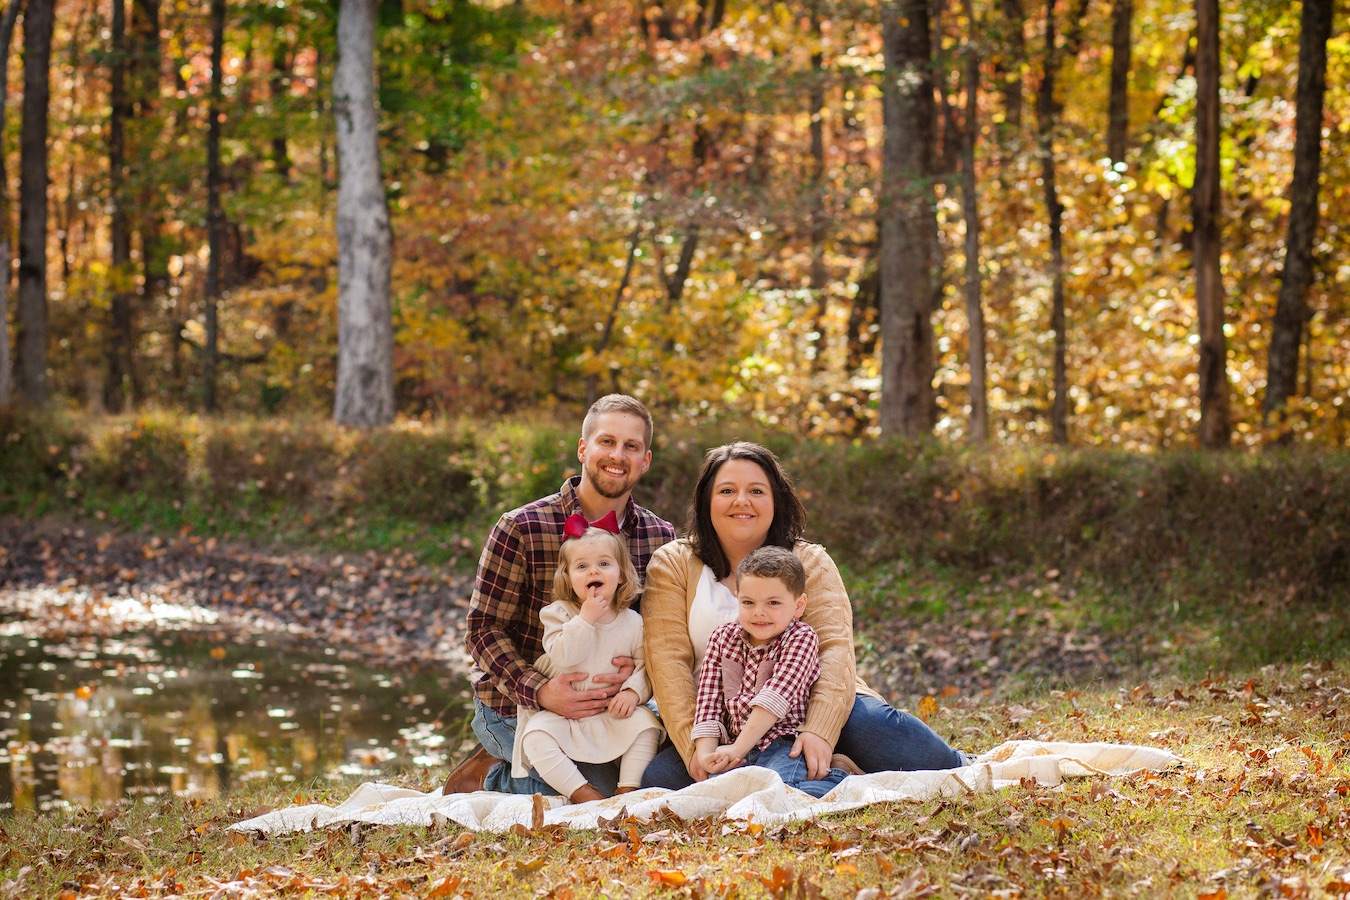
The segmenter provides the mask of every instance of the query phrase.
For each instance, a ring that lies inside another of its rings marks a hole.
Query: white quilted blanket
[[[1000,745],[963,768],[939,771],[886,772],[848,777],[825,797],[816,799],[784,785],[775,772],[759,767],[743,767],[677,791],[651,788],[584,804],[568,805],[559,799],[482,792],[442,795],[439,790],[428,793],[379,783],[363,783],[346,801],[335,807],[313,804],[280,809],[230,826],[233,831],[278,834],[351,825],[431,825],[444,818],[476,831],[503,832],[518,824],[528,827],[558,824],[580,829],[595,828],[600,820],[623,815],[646,820],[668,811],[690,820],[719,815],[728,819],[749,819],[768,825],[856,809],[876,802],[923,799],[1002,789],[1030,777],[1045,785],[1057,785],[1064,779],[1097,776],[1125,776],[1147,770],[1159,771],[1181,765],[1184,760],[1165,750],[1127,744],[1014,741]]]

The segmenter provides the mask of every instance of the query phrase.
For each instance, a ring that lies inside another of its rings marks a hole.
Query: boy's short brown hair
[[[793,598],[799,597],[805,592],[806,576],[803,565],[791,551],[776,546],[766,545],[748,554],[741,562],[737,570],[737,580],[738,588],[741,577],[748,576],[779,579],[784,584]]]

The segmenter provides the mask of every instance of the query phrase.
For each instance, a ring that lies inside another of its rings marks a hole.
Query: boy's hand
[[[609,713],[618,718],[627,718],[631,716],[638,703],[638,695],[631,689],[623,689],[610,701],[608,709]]]
[[[745,764],[744,754],[737,749],[734,744],[720,745],[715,752],[727,760],[726,769],[739,767]]]
[[[730,767],[731,761],[715,748],[708,750],[700,750],[695,755],[698,766],[708,775],[717,774]]]

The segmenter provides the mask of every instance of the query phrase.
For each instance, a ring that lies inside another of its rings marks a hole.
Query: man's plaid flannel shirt
[[[576,492],[581,476],[574,476],[563,483],[560,492],[504,514],[491,532],[480,558],[467,624],[466,646],[474,661],[473,678],[477,695],[485,705],[508,717],[516,715],[517,705],[537,710],[536,691],[549,680],[531,666],[543,653],[539,611],[552,601],[552,589],[566,517],[580,510]],[[655,550],[674,538],[674,526],[630,499],[622,515],[622,533],[627,537],[629,550],[640,581],[644,580],[647,564]]]
[[[800,620],[794,620],[781,635],[758,647],[752,647],[745,641],[739,620],[726,623],[712,633],[698,677],[694,723],[691,738],[715,737],[722,743],[730,743],[738,736],[755,706],[763,707],[778,716],[778,720],[755,746],[762,751],[779,737],[796,735],[806,716],[810,689],[820,672],[818,639],[814,630]]]

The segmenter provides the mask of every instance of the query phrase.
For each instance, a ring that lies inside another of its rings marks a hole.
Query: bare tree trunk
[[[1022,64],[1027,58],[1026,43],[1024,31],[1026,16],[1021,0],[1002,0],[1001,6],[1008,30],[1008,48],[1012,64],[1004,77],[1003,89],[1006,121],[1009,126],[1015,130],[1020,129],[1022,121],[1023,97],[1023,87]]]
[[[131,233],[126,192],[126,124],[131,114],[126,82],[128,56],[125,0],[113,0],[111,21],[110,108],[108,139],[112,295],[109,326],[105,339],[107,374],[102,400],[109,411],[120,412],[128,403],[127,388],[133,380],[134,354],[133,300],[131,264]]]
[[[1327,47],[1332,25],[1332,0],[1303,0],[1296,102],[1296,129],[1290,212],[1284,269],[1272,327],[1268,358],[1267,386],[1262,409],[1267,421],[1284,408],[1289,398],[1296,393],[1304,324],[1308,318],[1306,296],[1313,279],[1313,252],[1319,217],[1319,187],[1323,114],[1327,72]],[[1278,437],[1285,441],[1290,436],[1286,430]]]
[[[50,387],[47,375],[48,353],[48,322],[46,272],[48,157],[47,138],[50,91],[48,78],[54,22],[54,0],[28,0],[23,23],[24,64],[24,91],[22,105],[19,265],[16,349],[17,387],[21,399],[29,405],[44,406],[50,401]]]
[[[1052,286],[1051,327],[1054,338],[1053,351],[1053,397],[1051,411],[1052,441],[1057,444],[1068,444],[1067,362],[1067,350],[1063,246],[1063,208],[1058,195],[1054,149],[1054,132],[1056,105],[1054,98],[1055,78],[1059,62],[1056,46],[1056,0],[1047,0],[1044,69],[1038,101],[1038,122],[1043,188],[1048,217],[1051,256],[1050,263]]]
[[[965,120],[962,135],[961,157],[963,218],[965,223],[965,294],[968,323],[970,419],[970,440],[976,443],[986,442],[989,436],[984,313],[982,306],[982,284],[980,258],[980,223],[975,169],[978,128],[979,58],[975,43],[976,28],[972,0],[964,0],[963,7],[970,31],[967,38],[965,76]]]
[[[817,336],[813,339],[814,353],[810,365],[812,371],[820,371],[823,365],[827,343],[824,336],[825,322],[828,305],[824,250],[827,227],[824,202],[824,176],[825,172],[824,137],[825,100],[824,91],[824,62],[821,50],[822,36],[819,0],[812,4],[810,19],[812,45],[811,66],[812,79],[809,90],[808,100],[809,114],[810,169],[809,173],[810,197],[809,224],[811,251],[809,274],[809,288],[816,305],[812,332]]]
[[[8,62],[18,15],[22,6],[21,0],[11,0],[0,20],[0,408],[9,406],[13,398],[13,361],[11,357],[9,328],[8,324],[9,278],[11,254],[10,200],[4,141],[6,130],[8,87]]]
[[[338,24],[338,54],[333,91],[339,165],[337,229],[339,250],[338,275],[339,350],[334,419],[341,424],[367,427],[387,424],[394,416],[391,292],[392,239],[387,199],[381,177],[375,92],[376,0],[341,0]]]
[[[934,257],[936,217],[932,179],[935,106],[927,0],[889,0],[883,6],[883,45],[885,76],[883,83],[884,143],[880,211],[880,260],[882,383],[879,422],[883,436],[919,436],[930,433],[934,422],[932,307],[936,265]]]
[[[223,214],[220,197],[222,182],[220,154],[223,83],[223,49],[226,0],[211,0],[210,8],[212,41],[211,54],[212,69],[208,110],[207,165],[207,200],[206,219],[208,250],[208,263],[204,289],[205,297],[205,345],[203,349],[203,409],[212,414],[218,409],[217,372],[219,360],[219,304],[221,293],[221,256],[223,249]]]
[[[141,278],[136,304],[148,321],[163,297],[169,310],[169,324],[155,323],[155,327],[167,330],[167,349],[171,356],[172,383],[167,393],[175,394],[181,390],[179,366],[182,324],[177,311],[184,300],[179,297],[169,297],[169,253],[164,241],[163,213],[164,203],[158,178],[154,174],[161,141],[155,128],[161,77],[159,40],[160,0],[133,0],[130,25],[132,102],[134,112],[129,176],[135,181],[135,231],[139,235]],[[133,392],[139,397],[142,393],[140,382],[141,367],[134,367],[131,372]],[[164,385],[160,384],[161,393],[166,393]]]
[[[1113,162],[1120,162],[1124,160],[1128,144],[1129,126],[1129,81],[1132,59],[1132,36],[1133,0],[1115,0],[1112,12],[1112,56],[1108,108],[1107,155]]]
[[[624,272],[615,293],[614,298],[595,350],[597,356],[607,349],[617,318],[619,309],[630,283],[639,250],[639,244],[642,228],[638,224],[629,237],[629,249]],[[598,377],[594,372],[587,376],[586,387],[586,405],[588,409],[599,398]]]
[[[273,46],[268,84],[273,116],[271,148],[274,171],[284,179],[289,180],[292,168],[286,133],[286,118],[283,113],[287,98],[289,78],[289,58],[284,37],[284,29],[278,24],[273,26],[272,33]]]
[[[1221,240],[1219,223],[1221,203],[1219,80],[1219,0],[1196,0],[1197,17],[1196,98],[1196,161],[1193,197],[1193,240],[1199,336],[1199,401],[1200,413],[1199,442],[1205,448],[1225,448],[1231,443],[1228,381],[1226,369],[1226,338],[1224,334],[1224,295],[1220,267]]]

